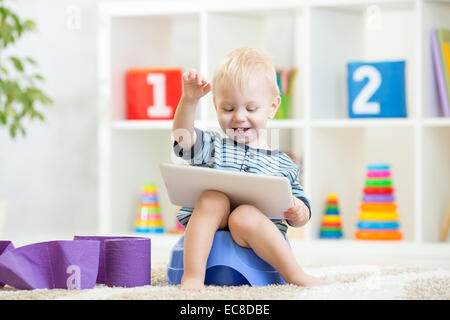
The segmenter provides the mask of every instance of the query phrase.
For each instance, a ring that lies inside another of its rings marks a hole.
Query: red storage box
[[[132,120],[136,120],[173,119],[176,109],[182,94],[182,69],[132,69],[127,71],[126,76],[127,119]]]

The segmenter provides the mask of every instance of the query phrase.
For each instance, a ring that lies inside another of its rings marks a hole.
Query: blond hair
[[[269,87],[272,91],[274,97],[280,94],[279,88],[277,84],[276,72],[271,60],[268,55],[256,49],[248,47],[242,47],[234,50],[227,54],[215,69],[212,82],[212,94],[216,96],[218,84],[225,82],[232,84],[236,88],[243,90],[248,83],[249,79],[252,74],[256,74],[265,78]]]

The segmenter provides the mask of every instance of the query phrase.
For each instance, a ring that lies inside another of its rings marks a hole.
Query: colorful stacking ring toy
[[[326,222],[322,222],[322,227],[341,227],[341,223],[339,222],[334,223]]]
[[[362,211],[358,216],[360,220],[364,220],[383,221],[394,221],[398,219],[399,215],[395,212],[385,212],[379,211],[381,212],[375,211],[371,211],[373,212],[367,211]]]
[[[357,224],[358,229],[380,229],[385,230],[394,229],[398,229],[399,227],[399,223],[394,221],[359,221]]]
[[[388,203],[389,202],[393,202],[394,200],[394,196],[392,195],[382,195],[384,194],[376,195],[367,195],[367,194],[362,197],[363,202],[377,202],[375,203],[382,202],[382,203],[384,202]]]
[[[388,232],[382,231],[378,231],[374,232],[361,230],[355,233],[355,237],[358,239],[363,240],[399,240],[402,238],[402,234],[398,231],[397,230],[393,231],[386,231]]]
[[[363,191],[364,191],[364,194],[393,194],[394,190],[394,188],[390,187],[365,187]]]
[[[333,238],[337,239],[342,237],[343,235],[341,231],[321,231],[320,233],[320,237],[323,238]]]
[[[341,221],[341,217],[338,215],[324,215],[322,219],[324,220],[321,220],[325,223],[340,223]]]
[[[333,201],[337,203],[337,200],[338,198],[336,194],[329,194],[327,197],[327,201]]]
[[[380,171],[368,171],[366,175],[367,178],[390,178],[391,176],[390,171],[384,170]]]
[[[336,209],[327,209],[325,213],[327,215],[339,215],[339,211]]]
[[[379,171],[390,170],[390,165],[384,164],[374,164],[372,165],[368,165],[367,168],[370,171]]]
[[[390,179],[382,179],[384,178],[378,179],[372,179],[366,180],[365,185],[368,187],[391,187],[392,185],[392,180]]]
[[[402,234],[399,230],[397,207],[395,203],[394,192],[392,185],[390,166],[385,164],[376,164],[367,166],[366,181],[365,180],[364,194],[362,198],[361,211],[359,214],[359,220],[357,224],[358,231],[354,234],[357,239],[366,240],[398,240],[402,238]]]
[[[360,207],[362,211],[396,211],[397,207],[395,203],[362,203]]]
[[[341,218],[340,219],[339,210],[338,199],[337,195],[332,193],[327,196],[326,207],[325,213],[322,219],[319,235],[320,238],[336,239],[344,237],[343,236]]]
[[[341,230],[341,228],[339,227],[327,227],[323,226],[321,229],[321,233],[322,231],[325,232],[340,232]]]

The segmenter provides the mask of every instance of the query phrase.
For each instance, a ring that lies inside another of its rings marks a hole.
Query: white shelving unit
[[[159,163],[172,161],[171,121],[126,121],[124,76],[127,69],[138,67],[179,67],[185,70],[195,68],[211,79],[215,65],[228,52],[241,45],[258,47],[269,53],[277,67],[297,67],[299,71],[292,100],[291,120],[271,120],[268,128],[280,130],[281,149],[302,158],[303,187],[312,204],[313,212],[312,221],[304,228],[303,239],[316,240],[328,193],[338,193],[345,239],[353,239],[365,176],[366,164],[373,162],[386,162],[391,164],[401,226],[405,242],[428,243],[437,242],[440,224],[450,199],[450,119],[439,118],[430,53],[429,28],[450,28],[450,1],[397,0],[254,1],[233,1],[186,1],[103,2],[99,4],[99,141],[99,182],[100,190],[99,233],[129,233],[133,227],[141,187],[145,181],[152,180],[157,183],[165,226],[171,227],[175,221],[175,206],[170,203],[159,170]],[[407,119],[349,119],[347,115],[346,64],[353,60],[406,60]],[[218,129],[210,94],[200,104],[197,114],[196,127]],[[381,24],[374,28],[367,24],[366,9],[375,4],[381,13]]]

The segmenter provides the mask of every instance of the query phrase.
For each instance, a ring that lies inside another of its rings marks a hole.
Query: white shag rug
[[[239,286],[233,287],[209,286],[202,292],[182,292],[178,286],[170,285],[164,280],[172,247],[179,239],[180,235],[165,235],[163,236],[152,236],[152,254],[151,285],[132,288],[108,287],[104,285],[96,285],[94,289],[80,290],[46,289],[30,290],[18,290],[8,286],[0,288],[0,300],[144,300],[300,300],[367,300],[450,300],[450,244],[419,245],[408,243],[374,243],[347,241],[323,241],[307,242],[300,240],[290,240],[291,246],[297,259],[304,270],[310,274],[324,278],[331,285],[319,287],[300,287],[292,285],[277,285],[262,287]],[[19,245],[29,244],[33,241],[24,239]],[[35,241],[48,241],[56,237],[31,240]],[[72,235],[66,238],[71,239]]]
[[[61,289],[45,290],[18,290],[7,286],[0,289],[0,300],[95,300],[173,300],[278,300],[313,299],[354,300],[377,299],[387,300],[402,299],[409,300],[450,300],[450,269],[424,268],[415,268],[394,266],[358,265],[314,266],[305,266],[304,269],[311,274],[322,277],[331,283],[327,286],[317,287],[300,287],[292,285],[277,285],[262,287],[238,286],[234,287],[208,286],[201,292],[185,292],[180,290],[179,286],[170,285],[165,282],[166,263],[158,263],[152,270],[152,285],[132,288],[108,287],[104,285],[97,285],[94,289],[80,290],[65,290]]]

